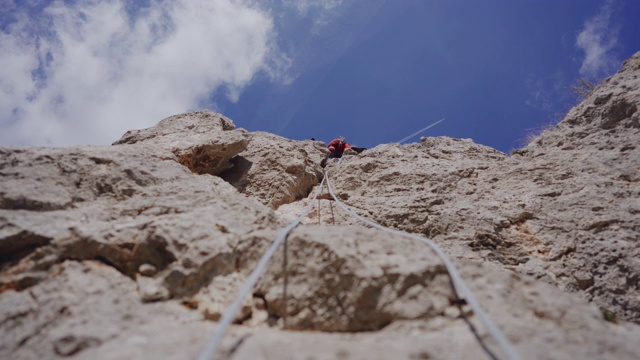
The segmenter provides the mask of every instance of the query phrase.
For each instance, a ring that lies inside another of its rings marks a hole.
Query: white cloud
[[[228,0],[205,1],[193,0],[152,0],[148,8],[143,8],[133,19],[125,10],[124,1],[79,0],[72,6],[57,0],[36,17],[25,12],[0,37],[0,133],[0,145],[41,145],[108,144],[118,139],[126,130],[151,126],[164,117],[198,107],[210,99],[212,93],[226,92],[233,101],[258,72],[263,71],[275,81],[292,81],[285,75],[291,60],[276,49],[272,19],[269,13],[245,2]]]
[[[542,76],[535,73],[530,73],[525,80],[525,87],[529,93],[529,97],[525,100],[525,104],[530,107],[548,112],[555,111],[561,107],[567,96],[565,75],[559,68],[555,71]]]
[[[6,0],[4,1],[0,1],[0,14],[7,13],[8,13],[11,11],[15,10],[16,6],[14,0]]]
[[[579,70],[581,75],[590,78],[595,78],[608,73],[614,70],[618,62],[612,52],[618,40],[618,29],[611,24],[611,18],[613,11],[613,1],[608,0],[596,15],[586,21],[583,30],[577,35],[576,45],[585,52],[585,57]]]
[[[309,12],[316,11],[325,12],[334,10],[338,8],[343,4],[343,0],[284,0],[285,6],[295,8],[301,15],[306,16]]]
[[[331,22],[336,16],[343,5],[343,0],[284,0],[284,5],[287,7],[293,8],[297,11],[299,16],[312,18],[313,22],[312,33],[318,34],[323,27]]]

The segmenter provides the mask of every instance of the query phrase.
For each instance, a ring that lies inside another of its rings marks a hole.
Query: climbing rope
[[[495,340],[498,345],[503,351],[509,360],[519,360],[520,358],[513,347],[506,338],[483,311],[472,292],[463,281],[454,265],[446,255],[432,240],[397,230],[384,227],[353,212],[337,198],[331,186],[327,171],[325,167],[323,178],[318,190],[303,213],[283,230],[261,258],[258,264],[240,289],[234,301],[227,309],[219,321],[214,333],[200,354],[197,360],[209,360],[216,354],[234,318],[241,308],[244,300],[249,294],[278,248],[285,240],[288,235],[302,220],[310,211],[314,202],[322,191],[326,179],[326,185],[331,196],[344,211],[361,221],[375,228],[392,233],[412,238],[422,242],[429,246],[443,262],[453,284],[458,290],[477,316],[487,331]],[[342,157],[337,165],[342,163]]]
[[[207,360],[212,359],[213,355],[217,352],[226,333],[234,318],[241,308],[244,300],[257,282],[259,278],[277,249],[283,243],[287,236],[302,220],[310,211],[314,202],[320,193],[324,184],[325,178],[323,178],[317,192],[303,213],[283,230],[276,239],[268,250],[264,254],[256,267],[247,279],[239,291],[233,303],[227,309],[219,321],[214,333],[205,347],[198,357],[198,360]]]
[[[318,198],[317,212],[318,220],[318,225],[321,225],[321,200],[322,199]],[[331,200],[327,199],[328,203],[329,202],[332,220],[332,224],[335,225],[335,220],[332,203]],[[324,189],[325,186],[326,188],[326,183],[325,182],[323,188],[322,186],[321,194],[322,196]]]
[[[443,262],[451,280],[457,289],[463,296],[467,303],[473,310],[486,330],[494,339],[509,360],[519,360],[520,358],[512,345],[482,309],[474,295],[461,278],[455,266],[448,257],[437,244],[428,238],[385,227],[367,219],[357,214],[351,210],[338,199],[333,191],[328,174],[327,168],[325,166],[324,175],[329,193],[340,207],[346,212],[357,219],[375,228],[388,232],[411,238],[422,242],[429,246]],[[340,165],[343,159],[337,164]]]
[[[425,127],[398,141],[398,143],[402,144],[404,142],[421,133],[436,125],[441,122],[445,120],[445,118],[442,118],[442,119]]]

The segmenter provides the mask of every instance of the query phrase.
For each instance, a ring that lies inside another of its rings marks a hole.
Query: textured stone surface
[[[275,258],[271,267],[254,291],[263,294],[269,306],[269,312],[280,318],[286,317],[286,328],[300,330],[345,331],[368,331],[381,329],[393,321],[407,319],[425,319],[443,315],[453,297],[444,266],[424,245],[412,240],[371,230],[354,227],[327,227],[309,226],[296,231],[289,237],[287,261],[281,256]]]
[[[172,116],[161,121],[156,126],[146,129],[129,131],[113,144],[140,144],[153,145],[172,151],[177,157],[179,162],[198,174],[218,175],[231,184],[240,192],[252,197],[275,209],[281,205],[295,201],[307,196],[310,190],[322,177],[321,169],[317,165],[327,151],[325,145],[318,141],[295,141],[265,132],[248,133],[243,129],[236,129],[233,121],[221,115],[206,110]]]
[[[123,144],[151,144],[172,151],[177,157],[179,162],[189,168],[195,173],[217,175],[233,167],[230,160],[247,147],[246,132],[241,130],[233,131],[235,127],[233,121],[221,115],[206,110],[172,116],[162,120],[155,127],[139,130],[132,130],[125,133],[121,139],[113,143],[114,145]]]
[[[338,196],[364,216],[372,218],[381,224],[412,232],[421,233],[433,238],[451,253],[463,258],[481,258],[556,285],[563,290],[574,292],[622,318],[636,322],[640,321],[640,186],[640,146],[640,126],[637,108],[640,103],[639,54],[627,61],[623,70],[598,87],[590,97],[570,111],[566,119],[509,157],[494,150],[465,140],[446,138],[423,138],[421,143],[401,146],[394,144],[381,145],[358,156],[346,156],[344,162],[329,164],[329,172]],[[320,218],[329,224],[331,217],[328,202],[322,201]],[[334,205],[334,218],[339,224],[351,221]],[[317,214],[312,213],[307,222],[317,221]],[[286,207],[279,214],[288,219]],[[292,212],[300,211],[291,204]]]
[[[3,247],[1,286],[22,288],[39,278],[25,275],[25,269],[46,270],[53,264],[69,259],[80,260],[99,260],[112,266],[132,278],[143,264],[151,265],[169,288],[172,296],[180,296],[191,291],[210,276],[212,271],[227,272],[234,270],[233,255],[235,243],[248,233],[278,224],[272,213],[258,202],[238,194],[234,188],[218,177],[207,175],[195,175],[179,163],[171,152],[160,148],[136,144],[109,148],[29,149],[6,150],[13,167],[1,169],[6,174],[12,174],[11,181],[1,182],[0,192],[4,198],[19,198],[26,206],[0,209],[1,232],[4,236],[0,241]],[[64,206],[46,208],[57,210],[45,211],[42,207],[49,188],[59,188],[65,195]],[[30,185],[30,181],[42,183],[41,189]],[[47,161],[36,161],[44,152]],[[68,172],[59,170],[64,165]]]
[[[322,179],[322,172],[318,165],[327,150],[323,143],[316,141],[294,141],[275,135],[263,132],[255,132],[248,135],[250,143],[248,149],[232,160],[234,167],[220,176],[233,185],[241,192],[249,196],[259,199],[263,203],[275,209],[282,205],[298,200],[307,196],[312,188]]]
[[[203,111],[171,116],[150,129],[130,131],[112,147],[32,148],[0,148],[0,359],[46,359],[196,358],[240,286],[281,229],[307,206],[322,176],[319,162],[327,152],[321,142],[290,140],[266,133],[249,133],[219,114]],[[640,351],[639,301],[639,156],[640,56],[627,60],[624,70],[601,85],[562,122],[510,156],[465,139],[425,138],[412,145],[385,144],[326,166],[337,195],[358,213],[389,227],[431,236],[452,258],[483,307],[525,359],[635,359]],[[480,337],[499,358],[503,355],[467,306],[457,307],[442,264],[424,244],[364,227],[329,200],[325,188],[321,199],[277,253],[251,295],[246,298],[222,349],[231,358],[285,359],[290,358],[343,359],[401,358],[422,359],[487,358],[464,318],[474,325]]]

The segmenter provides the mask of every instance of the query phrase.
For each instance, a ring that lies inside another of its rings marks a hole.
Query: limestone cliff
[[[278,233],[308,205],[323,175],[319,163],[326,151],[322,142],[289,140],[272,134],[236,129],[233,121],[219,114],[203,111],[171,116],[149,129],[130,131],[110,147],[37,148],[0,148],[0,359],[46,359],[194,358],[204,346],[226,306]],[[485,309],[525,359],[635,359],[640,351],[640,185],[640,52],[555,126],[510,156],[468,140],[428,137],[413,145],[385,144],[329,164],[326,169],[339,198],[361,215],[389,227],[428,236],[446,250]],[[298,359],[428,359],[488,358],[465,319],[475,325],[479,336],[500,359],[502,355],[468,307],[455,305],[445,268],[424,244],[362,226],[332,203],[325,189],[312,211],[276,255],[245,304],[222,347],[229,358]]]

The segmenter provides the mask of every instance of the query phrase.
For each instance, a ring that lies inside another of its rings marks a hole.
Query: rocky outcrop
[[[114,145],[125,144],[138,144],[151,145],[172,151],[177,157],[179,162],[195,173],[217,175],[233,166],[229,161],[247,147],[246,133],[241,131],[230,131],[235,129],[235,124],[229,119],[219,114],[215,114],[209,111],[198,111],[192,113],[182,114],[170,117],[161,121],[154,127],[148,129],[127,131],[121,139],[113,143]]]
[[[264,204],[274,209],[282,205],[305,198],[322,177],[322,173],[318,165],[327,149],[324,144],[318,141],[294,141],[275,135],[263,132],[248,133],[248,138],[251,144],[248,149],[232,160],[233,168],[221,174],[221,177],[233,185],[240,192],[248,196],[258,199]]]
[[[207,110],[173,116],[148,129],[130,131],[110,147],[39,148],[0,148],[0,358],[114,358],[194,358],[203,347],[227,305],[279,231],[308,205],[323,175],[319,163],[327,151],[321,142],[288,140],[271,134],[236,129],[231,120]],[[640,53],[553,128],[510,156],[468,140],[428,137],[413,145],[385,144],[327,165],[328,177],[338,198],[360,214],[386,226],[431,237],[449,254],[484,308],[525,359],[634,358],[640,350],[636,341],[640,336],[638,207],[639,163]],[[478,339],[499,358],[503,355],[465,303],[456,301],[443,265],[429,248],[408,238],[363,227],[332,202],[325,187],[314,209],[276,254],[243,307],[222,348],[233,359],[254,358],[489,358]]]
[[[640,220],[639,214],[640,149],[637,145],[640,134],[640,114],[636,109],[640,103],[639,54],[626,62],[623,70],[598,87],[589,98],[570,112],[564,121],[509,157],[494,150],[465,140],[445,138],[423,138],[420,144],[398,145],[381,145],[356,157],[349,157],[331,169],[339,195],[363,215],[373,218],[381,224],[412,232],[422,233],[433,238],[458,256],[491,260],[500,265],[556,285],[564,290],[577,293],[621,318],[636,322],[640,322]]]
[[[374,230],[350,227],[336,227],[328,228],[309,226],[295,232],[289,239],[288,255],[284,267],[272,266],[255,290],[263,295],[269,306],[269,310],[279,317],[286,318],[286,329],[351,332],[379,330],[394,321],[408,319],[426,319],[444,315],[454,296],[451,291],[448,276],[442,263],[421,244],[409,239],[386,235]],[[281,257],[274,260],[274,264],[281,264],[285,261]],[[314,238],[319,233],[324,235],[320,238]]]
[[[156,147],[132,145],[123,147],[71,149],[17,149],[6,156],[14,165],[11,170],[3,169],[4,174],[13,173],[11,181],[3,182],[1,193],[4,199],[19,199],[5,202],[4,210],[0,210],[2,225],[3,269],[2,286],[23,288],[25,270],[41,271],[66,260],[97,260],[114,267],[125,275],[134,278],[141,269],[171,284],[169,295],[181,295],[210,275],[206,273],[214,267],[221,272],[233,270],[232,259],[235,244],[242,235],[277,225],[275,217],[257,201],[238,195],[235,189],[218,177],[192,175],[190,171],[179,163],[171,152]],[[30,183],[43,184],[39,188]]]
[[[171,151],[176,155],[179,162],[197,174],[218,175],[231,184],[239,191],[258,200],[275,209],[281,205],[295,201],[307,196],[311,188],[317,184],[322,175],[317,165],[323,156],[324,144],[317,141],[295,141],[264,132],[249,133],[243,129],[236,130],[233,121],[221,115],[205,110],[173,116],[160,121],[157,126],[148,129],[127,131],[114,145],[125,144],[141,144],[160,147]]]

